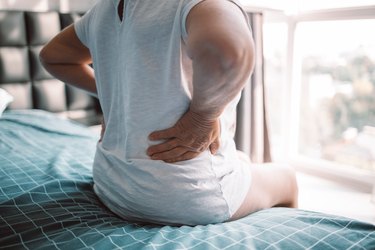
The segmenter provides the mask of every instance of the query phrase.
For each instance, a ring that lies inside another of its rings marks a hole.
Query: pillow
[[[11,96],[8,92],[3,89],[0,88],[0,118],[2,114],[4,110],[5,110],[9,103],[13,101],[13,96]]]

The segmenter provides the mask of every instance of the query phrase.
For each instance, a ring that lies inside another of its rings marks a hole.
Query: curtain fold
[[[237,149],[242,151],[249,155],[252,162],[256,163],[271,162],[271,157],[269,137],[269,132],[267,120],[266,98],[265,93],[264,79],[263,48],[262,33],[263,17],[261,13],[248,13],[249,19],[252,28],[255,46],[255,66],[253,74],[250,81],[243,90],[241,99],[237,108],[237,125],[235,137]]]

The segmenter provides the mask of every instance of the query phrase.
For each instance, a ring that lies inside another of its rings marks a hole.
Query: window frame
[[[298,153],[298,140],[299,122],[289,122],[292,121],[299,121],[300,108],[301,68],[301,64],[298,57],[295,52],[295,38],[297,25],[302,22],[327,21],[353,20],[366,19],[375,19],[375,6],[363,6],[359,7],[353,7],[307,11],[288,15],[281,11],[269,10],[264,10],[265,20],[270,23],[275,22],[285,22],[288,30],[287,38],[286,67],[286,87],[282,97],[285,117],[283,120],[282,129],[285,133],[282,137],[283,145],[289,145],[281,150],[280,154],[286,156],[283,160],[286,161],[300,171],[342,182],[349,185],[354,185],[363,189],[369,192],[373,191],[375,196],[375,173],[370,171],[360,170],[352,166],[349,166],[322,159],[315,159]]]

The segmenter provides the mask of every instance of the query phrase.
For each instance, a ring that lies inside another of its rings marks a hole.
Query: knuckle
[[[172,148],[173,148],[179,145],[179,141],[175,139],[174,140],[170,140],[168,143],[168,145]]]

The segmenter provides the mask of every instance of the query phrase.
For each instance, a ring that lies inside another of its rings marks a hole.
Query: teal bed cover
[[[273,208],[257,212],[237,221],[219,224],[193,227],[189,226],[176,227],[144,224],[136,224],[122,220],[104,207],[93,192],[92,165],[97,138],[89,129],[78,124],[59,118],[55,115],[42,111],[7,111],[0,119],[0,249],[196,249],[293,249],[375,249],[375,226],[370,224],[347,218],[297,209]]]

